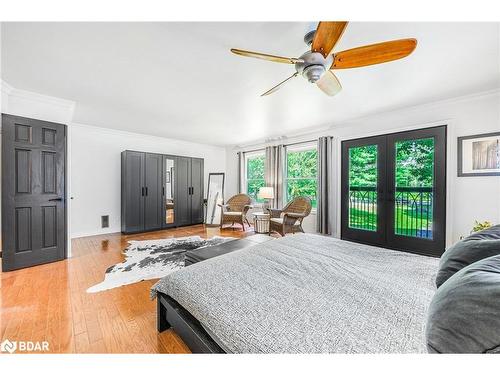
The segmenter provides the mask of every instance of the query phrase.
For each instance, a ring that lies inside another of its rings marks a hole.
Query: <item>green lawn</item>
[[[425,230],[429,225],[429,230],[432,230],[432,220],[428,220],[425,218],[420,219],[420,213],[410,209],[398,208],[396,215],[397,222],[396,225],[396,234],[402,234],[411,233],[415,234],[415,229],[420,229]],[[350,208],[349,227],[352,228],[369,230],[374,231],[376,230],[376,214],[374,213],[361,210],[354,208]],[[421,225],[417,228],[416,228],[417,222]]]

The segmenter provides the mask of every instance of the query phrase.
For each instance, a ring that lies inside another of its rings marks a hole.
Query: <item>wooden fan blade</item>
[[[413,52],[417,44],[417,39],[409,38],[411,39],[404,39],[391,41],[364,46],[339,52],[335,54],[333,63],[331,69],[342,69],[360,67],[388,62],[406,57]]]
[[[292,58],[273,55],[255,52],[237,49],[232,48],[231,51],[235,54],[247,57],[249,57],[261,59],[274,62],[290,64],[295,64],[296,62],[303,61],[301,60],[296,58]]]
[[[318,52],[322,53],[324,57],[327,57],[331,52],[338,41],[342,35],[348,23],[349,22],[319,22],[317,29],[314,35],[313,41],[311,47],[311,52]]]
[[[296,73],[289,77],[272,88],[261,95],[262,96],[266,96],[273,93],[278,90],[287,82],[298,75],[297,71]]]
[[[334,96],[335,95],[341,91],[342,87],[339,80],[338,79],[332,71],[327,71],[316,83],[319,88],[326,94],[330,96]]]

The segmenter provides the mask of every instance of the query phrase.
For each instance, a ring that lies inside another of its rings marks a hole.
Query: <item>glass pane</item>
[[[304,178],[298,178],[294,179],[287,179],[287,201],[289,201],[293,198],[298,196],[302,196],[309,197],[311,200],[313,209],[317,207],[317,178],[310,179]]]
[[[309,149],[311,150],[297,151],[292,151],[287,153],[287,178],[296,178],[317,177],[317,149]]]
[[[378,177],[377,164],[377,154],[378,152],[377,145],[367,145],[369,146],[353,147],[349,149],[349,228],[373,231],[377,231],[377,181]]]
[[[263,179],[265,178],[264,171],[264,166],[265,156],[263,155],[258,155],[260,156],[255,156],[247,158],[247,176],[246,176],[248,180],[255,179]]]
[[[265,179],[264,181],[265,174],[264,169],[265,155],[257,155],[248,157],[246,162],[247,194],[255,201],[261,203],[264,201],[258,198],[257,195],[260,188],[265,186]]]
[[[247,180],[247,194],[255,201],[261,203],[265,202],[264,201],[263,199],[259,199],[257,196],[260,188],[265,186],[265,180],[263,179],[254,179],[250,180]]]
[[[395,179],[396,181],[395,192],[395,234],[414,237],[432,239],[433,203],[434,169],[434,138],[429,138],[425,139],[399,141],[395,143],[396,151]]]
[[[165,182],[165,187],[166,209],[166,223],[170,224],[174,223],[175,218],[174,213],[174,159],[166,159]]]
[[[287,202],[298,196],[304,196],[311,199],[313,208],[316,208],[317,204],[317,149],[307,149],[303,150],[291,151],[287,152],[286,183],[286,200]]]

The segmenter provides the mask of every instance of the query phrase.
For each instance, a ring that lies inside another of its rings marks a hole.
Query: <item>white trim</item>
[[[306,141],[304,142],[298,142],[291,145],[285,147],[287,151],[294,152],[302,151],[306,150],[315,149],[317,150],[317,141]]]
[[[384,116],[388,114],[406,111],[417,111],[454,103],[473,100],[493,96],[500,94],[500,87],[494,89],[481,91],[460,96],[452,97],[436,101],[431,101],[419,104],[392,108],[372,112],[362,116],[344,119],[337,121],[333,121],[328,125],[321,125],[309,128],[307,130],[289,133],[285,136],[277,136],[238,145],[226,146],[235,151],[243,151],[250,148],[263,147],[270,144],[275,144],[278,139],[282,143],[295,141],[300,142],[300,138],[318,135],[318,136],[334,135],[335,131],[339,129],[352,126],[353,123],[366,119],[372,119],[380,116]]]
[[[2,94],[10,95],[13,90],[14,90],[13,86],[12,86],[5,81],[4,80],[0,80],[0,87]]]
[[[54,105],[62,107],[67,109],[73,113],[76,103],[72,101],[51,96],[41,94],[25,90],[13,88],[9,95],[11,96],[39,102],[46,104]]]
[[[203,143],[181,140],[173,138],[163,137],[133,132],[115,129],[96,126],[72,122],[70,127],[79,127],[85,129],[91,130],[106,135],[118,135],[122,136],[131,137],[135,139],[150,140],[159,140],[163,141],[168,140],[174,142],[178,145],[187,145],[186,150],[191,150],[194,145],[202,145],[205,147],[209,147],[215,150],[225,150],[225,147],[211,144],[207,144]],[[188,155],[189,153],[185,154]]]
[[[373,136],[390,134],[399,132],[415,130],[438,126],[447,126],[446,167],[446,242],[445,247],[452,245],[453,219],[453,202],[455,191],[454,182],[454,178],[456,171],[456,160],[454,150],[456,146],[454,119],[445,119],[443,120],[410,125],[393,129],[383,130],[364,133],[363,136],[352,136],[336,137],[336,154],[338,155],[336,168],[334,177],[337,182],[335,186],[336,191],[335,194],[337,203],[341,204],[341,168],[342,164],[341,149],[342,141]],[[340,238],[341,232],[341,210],[337,209],[335,229],[335,237]]]

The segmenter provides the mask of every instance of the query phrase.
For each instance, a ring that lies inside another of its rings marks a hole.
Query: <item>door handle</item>
[[[63,201],[63,198],[59,197],[57,198],[50,199],[47,201]]]
[[[162,187],[162,195],[165,196],[165,187]]]

